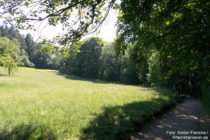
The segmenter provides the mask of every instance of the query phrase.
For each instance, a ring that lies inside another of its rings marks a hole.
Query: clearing
[[[155,112],[159,111],[164,106],[175,103],[179,98],[177,95],[166,89],[160,89],[110,83],[99,81],[80,79],[59,74],[58,71],[52,70],[44,70],[28,68],[19,68],[18,72],[11,76],[6,76],[6,71],[0,67],[0,139],[84,139],[113,139],[118,132],[129,130],[135,127],[135,124],[141,122],[150,116]]]

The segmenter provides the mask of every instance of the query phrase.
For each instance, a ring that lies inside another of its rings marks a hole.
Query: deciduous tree
[[[1,47],[0,61],[4,67],[6,67],[8,70],[8,75],[12,75],[11,74],[17,67],[21,62],[20,55],[20,45],[18,41],[16,40],[9,40],[8,38],[4,37],[2,38],[0,38],[0,49]]]

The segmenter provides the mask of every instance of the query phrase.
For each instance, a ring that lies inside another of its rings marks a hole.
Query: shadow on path
[[[169,112],[163,115],[158,115],[154,112],[164,111],[164,109],[161,109],[165,101],[161,99],[154,99],[150,101],[140,102],[136,102],[128,104],[122,106],[106,107],[103,109],[103,113],[99,115],[91,121],[90,126],[82,130],[83,136],[79,139],[84,140],[90,139],[93,140],[110,140],[114,139],[131,140],[168,140],[173,139],[171,134],[168,133],[171,131],[175,131],[177,134],[177,131],[185,131],[193,134],[186,134],[186,136],[194,136],[209,137],[210,129],[210,118],[208,114],[205,110],[202,105],[198,100],[194,99],[186,99],[181,103],[177,105]],[[158,118],[154,119],[150,116],[159,116]],[[199,132],[200,132],[201,130],[203,134],[194,134]],[[147,121],[151,119],[153,121]]]
[[[181,103],[176,106],[173,110],[161,117],[146,125],[141,131],[135,132],[128,134],[127,138],[125,139],[138,140],[164,140],[179,139],[185,139],[181,136],[196,136],[198,140],[200,136],[201,140],[206,139],[210,139],[210,118],[208,114],[202,105],[199,100],[193,99],[186,99]]]

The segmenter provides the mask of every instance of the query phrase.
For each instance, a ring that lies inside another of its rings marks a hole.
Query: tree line
[[[48,19],[50,25],[56,25],[61,24],[69,31],[57,41],[61,44],[73,45],[77,41],[85,34],[92,31],[91,25],[95,27],[102,24],[107,15],[106,12],[98,12],[106,7],[108,12],[111,8],[119,10],[117,28],[118,26],[117,38],[112,45],[116,53],[108,57],[104,56],[107,49],[102,49],[99,61],[97,61],[96,67],[100,67],[98,72],[90,74],[92,70],[88,68],[88,64],[78,63],[74,61],[83,57],[89,59],[81,52],[77,54],[73,54],[71,58],[65,58],[61,60],[62,64],[60,70],[67,73],[73,73],[80,76],[91,77],[91,76],[102,79],[108,79],[109,76],[117,81],[122,81],[129,73],[130,68],[136,70],[127,78],[137,79],[137,83],[161,86],[164,86],[173,89],[179,93],[192,94],[190,95],[200,96],[204,87],[209,87],[210,83],[210,35],[209,31],[210,23],[210,2],[203,0],[142,0],[138,1],[130,0],[122,0],[119,4],[114,0],[66,1],[64,4],[62,0],[54,1],[46,1],[49,3],[40,5],[41,13],[34,10],[30,11],[34,14],[27,14],[28,16],[21,11],[21,5],[25,4],[24,0],[16,4],[18,2],[6,2],[2,3],[3,8],[2,17],[8,13],[12,16],[6,17],[6,22],[14,21],[16,26],[20,27],[31,26],[30,21],[41,21]],[[79,16],[78,22],[80,26],[75,31],[69,23],[73,9]],[[34,4],[33,2],[25,5],[27,7]],[[14,16],[16,10],[19,13]],[[47,15],[45,18],[41,15]],[[110,76],[112,74],[117,77]],[[9,5],[13,3],[12,7]],[[73,69],[77,67],[76,71]],[[54,8],[58,10],[56,12]],[[92,64],[92,61],[88,63]],[[15,18],[18,20],[13,20]],[[110,47],[101,47],[108,48]]]
[[[93,79],[101,79],[107,81],[114,82],[118,82],[130,84],[146,84],[146,83],[136,67],[136,66],[132,60],[131,55],[130,51],[129,53],[128,51],[126,55],[119,55],[116,53],[114,43],[107,43],[102,40],[103,39],[97,38],[90,38],[86,40],[81,42],[80,43],[79,48],[79,52],[74,53],[67,57],[61,60],[60,66],[59,68],[60,72],[76,75],[76,76],[88,78]]]
[[[35,42],[30,34],[25,35],[21,35],[17,29],[3,25],[0,28],[0,35],[1,39],[0,44],[0,48],[3,50],[0,53],[2,57],[6,54],[2,53],[12,46],[12,44],[9,44],[5,47],[4,43],[8,41],[15,43],[17,45],[13,45],[13,49],[15,49],[15,54],[9,54],[13,57],[19,59],[13,59],[14,62],[9,65],[14,65],[12,69],[14,69],[18,66],[33,67],[37,68],[56,69],[63,73],[69,74],[85,78],[94,79],[99,79],[112,82],[118,82],[130,84],[146,84],[144,75],[143,77],[141,73],[140,74],[137,68],[131,57],[131,51],[127,51],[125,55],[121,55],[117,54],[115,48],[114,43],[108,43],[99,38],[90,38],[84,41],[80,41],[78,46],[78,50],[72,51],[67,50],[65,54],[59,49],[54,47],[50,47],[49,44],[39,43]],[[4,64],[3,59],[1,59],[1,65],[6,66],[10,72],[9,68]],[[51,49],[56,49],[52,52]]]
[[[4,51],[6,40],[9,41],[9,40],[14,42],[17,44],[12,48],[16,48],[16,56],[19,56],[18,61],[16,59],[17,65],[22,66],[28,67],[43,68],[56,68],[56,64],[57,65],[54,58],[55,57],[48,53],[47,53],[44,51],[46,46],[40,43],[35,42],[31,34],[24,35],[20,34],[20,32],[16,29],[13,27],[9,27],[5,25],[1,25],[3,26],[0,26],[0,35],[1,39],[0,44],[1,42],[0,49],[2,50],[0,53],[1,56],[4,56],[3,51]],[[7,47],[11,46],[11,43],[6,45],[9,46]]]

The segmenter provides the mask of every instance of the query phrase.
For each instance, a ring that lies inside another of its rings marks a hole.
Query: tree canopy
[[[2,38],[0,38],[0,63],[2,63],[4,67],[6,67],[8,70],[8,75],[12,75],[11,74],[17,67],[21,62],[20,55],[20,45],[18,41],[16,40],[9,40],[8,38],[4,37]]]
[[[118,50],[123,52],[131,43],[136,47],[136,56],[142,56],[142,60],[147,60],[149,65],[150,72],[149,74],[152,81],[163,85],[176,88],[178,90],[185,90],[185,92],[189,92],[200,93],[201,87],[209,82],[210,60],[210,41],[210,35],[208,31],[210,23],[210,1],[194,0],[142,0],[138,1],[128,0],[123,0],[120,6],[121,12],[122,13],[119,18],[118,30]]]
[[[81,37],[83,35],[90,32],[93,32],[98,29],[106,18],[109,13],[109,10],[113,7],[115,0],[39,0],[35,1],[31,0],[20,0],[16,1],[0,1],[0,6],[1,10],[0,12],[1,16],[5,21],[6,23],[10,23],[19,28],[29,29],[33,29],[33,25],[32,22],[43,21],[47,20],[49,24],[55,26],[62,23],[62,27],[68,32],[63,36],[61,36],[59,42],[62,44],[72,44],[72,42],[78,41]]]

